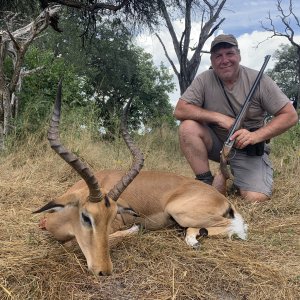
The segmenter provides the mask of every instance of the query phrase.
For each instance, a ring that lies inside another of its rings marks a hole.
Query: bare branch
[[[90,4],[81,2],[83,1],[69,0],[58,0],[54,1],[50,1],[48,2],[55,3],[69,7],[78,9],[83,10],[91,11],[92,12],[96,12],[100,10],[108,10],[116,12],[125,6],[129,3],[129,0],[124,0],[118,5],[114,5],[107,3],[101,2],[103,3],[98,3]]]
[[[172,39],[175,52],[178,59],[181,57],[181,49],[173,26],[166,8],[164,1],[161,1],[161,10],[164,18],[166,22],[166,24]]]
[[[276,17],[281,20],[281,22],[284,26],[284,30],[282,31],[277,30],[275,26],[274,22],[269,11],[267,19],[269,22],[269,26],[265,26],[261,21],[262,28],[267,31],[272,33],[272,37],[279,36],[287,38],[290,42],[293,45],[298,48],[300,48],[300,44],[295,42],[294,35],[295,37],[295,30],[292,26],[292,21],[294,21],[296,26],[300,27],[299,19],[295,14],[293,10],[293,5],[292,0],[289,0],[289,7],[287,11],[285,11],[282,5],[282,0],[277,0],[277,9],[280,14]]]
[[[206,0],[205,3],[208,6],[209,10],[209,18],[208,20],[204,25],[199,35],[198,41],[198,45],[195,47],[195,51],[190,61],[190,65],[191,69],[194,69],[194,75],[191,75],[194,77],[197,71],[199,65],[200,55],[202,49],[206,41],[209,37],[213,35],[213,34],[225,20],[225,18],[222,19],[213,27],[219,17],[220,13],[224,6],[226,2],[226,0],[222,0],[220,4],[219,5],[219,1],[216,1],[214,5],[210,4],[210,2]]]
[[[38,72],[44,69],[45,67],[43,66],[38,67],[33,69],[27,70],[21,70],[20,74],[20,78],[21,77],[23,78]]]
[[[11,81],[9,87],[12,94],[15,89],[18,82],[18,79],[20,75],[21,69],[25,54],[29,46],[33,41],[40,33],[46,29],[49,24],[50,17],[55,16],[58,12],[60,10],[60,6],[54,6],[50,8],[45,9],[33,22],[17,30],[12,33],[8,32],[11,41],[14,45],[15,51],[14,70]]]
[[[187,2],[186,0],[185,19],[185,28],[184,33],[183,45],[181,45],[182,50],[181,54],[181,58],[179,58],[181,61],[182,63],[182,60],[187,60],[188,53],[190,40],[191,28],[191,13],[192,1],[188,0]]]
[[[287,38],[292,45],[297,49],[298,59],[297,63],[295,67],[297,71],[298,78],[300,78],[300,44],[295,41],[295,30],[293,26],[300,28],[299,18],[295,14],[293,10],[293,4],[292,0],[289,0],[289,6],[286,12],[282,5],[282,0],[277,0],[277,9],[280,14],[276,17],[280,19],[280,20],[284,27],[283,31],[278,31],[269,12],[267,19],[270,23],[269,27],[265,26],[261,23],[263,29],[267,31],[272,33],[271,38],[276,36],[283,37]],[[297,101],[299,106],[300,100],[300,85],[298,88],[298,97]]]
[[[205,53],[201,50],[208,38],[214,34],[214,33],[224,21],[224,18],[220,20],[219,19],[220,14],[227,0],[213,0],[195,1],[191,0],[183,1],[178,1],[178,7],[184,11],[185,26],[179,42],[174,30],[169,13],[166,8],[165,3],[167,1],[160,0],[159,3],[162,16],[164,19],[170,35],[172,39],[175,53],[177,57],[179,65],[179,70],[177,70],[174,63],[170,58],[162,40],[157,36],[164,50],[165,54],[173,69],[178,79],[181,93],[183,93],[191,83],[195,76],[199,67],[201,60],[201,53]],[[192,12],[193,7],[194,5],[201,20],[201,28],[198,39],[194,48],[190,47],[191,40]],[[189,52],[190,50],[195,51],[190,59],[189,57]],[[185,5],[184,10],[183,7],[183,2]]]
[[[179,73],[174,63],[171,59],[162,40],[158,34],[157,33],[155,34],[162,46],[166,56],[173,69],[174,73],[178,76],[179,76]]]
[[[7,30],[8,36],[9,34],[10,39],[12,42],[16,50],[16,51],[20,51],[20,47],[18,43],[14,37],[9,30]]]
[[[0,33],[0,149],[4,149],[4,137],[8,134],[11,129],[11,123],[13,116],[16,116],[18,108],[18,100],[16,92],[18,92],[21,86],[23,77],[28,75],[34,70],[22,72],[22,67],[26,51],[32,42],[42,31],[46,29],[49,24],[52,17],[56,17],[61,7],[57,5],[56,6],[50,7],[43,11],[33,22],[14,31],[12,27],[16,27],[17,22],[11,22],[16,15],[8,15],[7,24],[7,30],[1,30]],[[4,72],[4,61],[8,54],[13,62],[13,71],[11,76],[6,76]]]

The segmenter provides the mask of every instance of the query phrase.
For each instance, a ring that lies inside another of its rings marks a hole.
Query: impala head
[[[120,195],[138,174],[143,165],[143,155],[134,145],[126,129],[126,121],[130,103],[127,104],[124,110],[121,125],[122,135],[134,158],[132,166],[126,175],[109,191],[104,191],[99,185],[98,181],[91,171],[78,157],[61,145],[59,138],[59,131],[58,127],[60,118],[61,102],[61,81],[58,87],[57,96],[48,134],[48,139],[53,150],[65,161],[75,169],[84,181],[76,184],[72,189],[56,199],[51,201],[34,213],[47,212],[40,222],[40,227],[48,231],[58,240],[64,242],[69,240],[75,237],[87,261],[88,267],[93,273],[100,275],[109,275],[112,271],[112,263],[110,258],[109,249],[108,238],[113,220],[116,216],[118,208],[116,202]]]

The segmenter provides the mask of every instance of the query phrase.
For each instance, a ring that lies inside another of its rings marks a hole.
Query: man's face
[[[211,54],[211,60],[212,66],[214,70],[220,79],[225,82],[230,82],[235,81],[238,75],[239,68],[239,64],[241,59],[238,49],[235,47],[231,47],[229,48],[222,48],[218,49]]]

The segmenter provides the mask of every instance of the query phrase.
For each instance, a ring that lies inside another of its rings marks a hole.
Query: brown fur
[[[43,221],[43,226],[57,239],[63,241],[75,237],[87,260],[89,269],[98,274],[104,275],[112,273],[112,266],[109,254],[109,236],[115,239],[136,232],[136,230],[120,231],[134,224],[139,224],[150,230],[160,229],[178,223],[181,227],[188,228],[186,242],[193,247],[198,245],[196,238],[199,234],[200,228],[206,228],[209,235],[230,233],[231,220],[225,215],[232,206],[233,214],[237,213],[228,200],[213,187],[193,179],[175,174],[155,171],[142,171],[121,195],[117,202],[110,200],[110,206],[105,205],[105,201],[94,203],[88,201],[88,188],[83,180],[79,181],[64,194],[54,201],[55,205],[64,206],[54,213],[48,213]],[[124,172],[115,170],[104,170],[95,174],[104,194],[106,194],[124,174]],[[131,213],[127,213],[125,209],[122,214],[117,214],[117,205],[123,208],[131,208]],[[82,215],[90,220],[92,227],[82,219]]]

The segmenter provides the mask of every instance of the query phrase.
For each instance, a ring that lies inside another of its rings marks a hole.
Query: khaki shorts
[[[249,191],[258,192],[262,193],[270,197],[272,193],[273,181],[273,167],[268,155],[269,151],[268,146],[265,146],[265,153],[261,156],[248,156],[245,151],[237,149],[232,148],[228,161],[232,173],[234,177],[234,185],[241,190]],[[219,162],[220,156],[220,152],[223,146],[223,142],[216,136],[214,132],[210,129],[213,142],[213,146],[212,151],[208,152],[209,159],[214,161]]]

